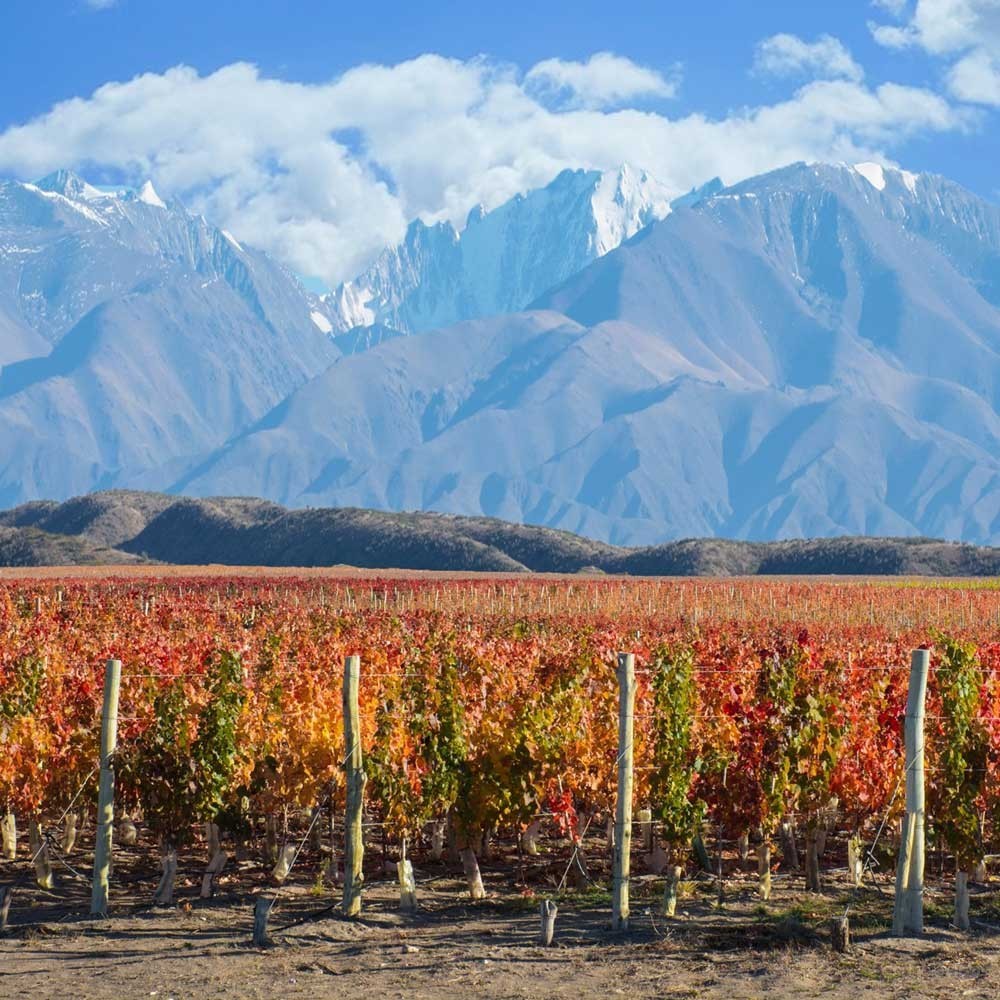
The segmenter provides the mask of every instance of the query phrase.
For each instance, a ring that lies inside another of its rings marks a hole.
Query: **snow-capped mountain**
[[[593,214],[603,179],[579,172],[473,221],[460,236],[444,226],[412,228],[411,291],[351,332],[279,265],[151,191],[108,193],[63,174],[36,185],[0,184],[0,501],[0,505],[112,486],[136,486],[196,494],[253,494],[295,505],[323,504],[484,514],[564,528],[620,543],[643,543],[696,534],[760,538],[841,534],[923,534],[1000,543],[1000,208],[945,180],[872,165],[796,165],[722,189],[717,182],[656,212],[664,216],[626,237],[642,212]],[[471,302],[495,314],[436,329],[423,327]],[[400,336],[398,316],[425,318],[407,325],[422,336]],[[568,274],[576,253],[588,259]]]
[[[0,428],[0,505],[29,497],[78,494],[104,482],[160,480],[180,473],[246,427],[337,357],[338,351],[313,317],[314,301],[284,268],[174,204],[166,204],[148,183],[136,192],[104,192],[65,171],[33,184],[0,181]]]
[[[942,179],[879,168],[799,164],[737,185],[668,215],[536,301],[536,311],[472,322],[414,337],[383,339],[366,352],[344,358],[295,393],[251,431],[230,443],[176,487],[192,493],[256,492],[292,504],[326,503],[485,514],[574,530],[618,543],[645,543],[681,536],[721,535],[758,538],[840,534],[923,534],[997,543],[1000,529],[1000,208]]]
[[[461,321],[515,311],[627,240],[649,223],[668,215],[671,205],[666,189],[646,172],[627,166],[611,172],[565,170],[545,187],[514,198],[490,212],[474,209],[460,233],[448,221],[429,225],[419,220],[412,222],[401,245],[386,249],[361,276],[337,288],[328,299],[337,332],[376,325],[407,333],[419,332]]]
[[[262,309],[295,309],[297,321],[321,307],[282,266],[199,217],[191,216],[178,204],[166,205],[148,180],[138,191],[97,189],[69,171],[59,171],[34,184],[0,181],[0,314],[52,345],[93,307],[133,288],[145,280],[160,277],[179,268],[218,276],[251,297],[255,294],[253,276],[270,275],[267,285],[285,301],[254,304]],[[319,312],[312,323],[322,329],[329,321]]]

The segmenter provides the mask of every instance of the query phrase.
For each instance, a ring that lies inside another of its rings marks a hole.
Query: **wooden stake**
[[[847,916],[831,917],[831,942],[833,950],[840,953],[844,953],[850,950],[850,941],[849,920]]]
[[[861,886],[864,866],[863,857],[863,845],[859,834],[855,832],[848,841],[848,872],[852,885],[856,887]]]
[[[277,883],[281,884],[288,878],[296,852],[296,848],[294,844],[286,843],[281,848],[278,859],[272,871],[272,877]]]
[[[79,815],[73,812],[66,814],[61,846],[64,853],[69,854],[74,848],[77,837]]]
[[[161,860],[162,874],[154,895],[154,905],[163,906],[168,906],[172,904],[175,884],[177,864],[177,851],[174,847],[165,846],[161,853]]]
[[[9,911],[14,891],[14,887],[10,885],[5,886],[0,886],[0,935],[7,929]]]
[[[765,838],[757,847],[759,894],[762,901],[769,900],[771,892],[771,847],[769,841]]]
[[[810,892],[819,892],[822,888],[821,884],[819,864],[818,831],[811,822],[806,830],[806,890]]]
[[[434,820],[432,827],[431,840],[431,858],[435,861],[440,861],[443,855],[446,838],[446,821],[443,817]]]
[[[318,803],[311,811],[310,820],[311,831],[310,836],[311,845],[314,850],[318,852],[322,851],[323,845],[322,804]]]
[[[906,811],[903,823],[897,871],[893,927],[893,936],[903,936],[908,932],[919,934],[923,932],[923,888],[925,857],[924,840],[925,797],[924,776],[924,710],[930,655],[928,649],[913,650],[905,721]]]
[[[632,830],[633,750],[634,708],[636,692],[635,677],[635,658],[633,654],[620,653],[618,657],[619,711],[618,770],[616,812],[615,843],[613,858],[612,916],[611,929],[617,931],[627,930],[629,925],[629,888]]]
[[[119,826],[118,834],[120,843],[127,846],[133,846],[137,843],[138,832],[133,821],[127,816],[123,816]]]
[[[662,915],[666,917],[673,917],[676,911],[677,895],[679,882],[682,874],[682,870],[680,866],[671,865],[667,870],[668,873],[664,891],[662,910]]]
[[[362,905],[363,861],[364,846],[362,821],[365,783],[366,779],[362,767],[362,759],[359,702],[360,656],[350,656],[345,659],[343,693],[343,710],[346,760],[346,809],[345,832],[346,838],[343,907],[346,916],[352,917],[360,914]]]
[[[205,832],[207,851],[209,862],[213,860],[219,852],[221,848],[219,826],[215,823],[210,821],[205,823]]]
[[[970,930],[969,911],[968,871],[957,871],[955,885],[955,908],[954,925],[959,930],[966,931]]]
[[[647,854],[652,853],[653,843],[653,837],[652,814],[651,809],[645,808],[638,811],[638,820],[640,831],[642,847],[643,851]]]
[[[113,758],[117,743],[117,722],[121,666],[121,661],[113,659],[106,663],[101,740],[99,790],[95,839],[95,860],[92,885],[91,916],[107,916],[113,832],[113,809],[115,780]]]
[[[0,837],[2,837],[2,854],[5,860],[12,860],[16,859],[17,828],[15,815],[11,812],[7,812],[0,821]]]
[[[779,838],[781,850],[781,869],[795,871],[799,870],[799,863],[795,832],[794,823],[790,818],[783,818],[779,826]]]
[[[472,900],[484,899],[486,895],[475,851],[470,845],[460,849],[460,854],[464,872]]]
[[[52,889],[54,885],[54,880],[47,842],[44,831],[36,816],[32,816],[29,822],[29,843],[36,874],[36,882],[42,889]]]
[[[538,819],[534,819],[521,834],[521,846],[524,853],[530,856],[535,856],[539,854],[537,843],[541,830],[541,821]]]
[[[263,948],[270,946],[271,942],[267,929],[267,925],[270,914],[276,900],[274,896],[266,897],[262,896],[257,899],[254,910],[253,946]]]
[[[550,899],[541,900],[540,907],[541,927],[539,939],[539,943],[545,947],[551,946],[553,941],[555,922],[558,909],[556,903]]]
[[[397,863],[397,873],[400,891],[400,909],[404,912],[416,912],[418,908],[412,864],[409,859],[404,858]]]
[[[265,820],[264,859],[266,863],[275,864],[278,859],[277,826],[277,817],[273,814],[269,814]]]
[[[745,864],[749,857],[749,834],[745,831],[739,835],[738,842],[738,855],[741,863]]]
[[[214,893],[216,877],[222,872],[228,860],[228,852],[219,849],[204,871],[200,895],[201,898],[210,898]]]

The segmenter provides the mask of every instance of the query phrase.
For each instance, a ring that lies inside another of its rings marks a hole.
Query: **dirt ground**
[[[640,870],[633,880],[632,929],[625,935],[608,931],[607,865],[600,857],[589,859],[590,883],[582,890],[557,891],[569,849],[555,844],[528,865],[510,854],[482,866],[489,898],[473,904],[465,894],[459,867],[415,858],[420,913],[403,915],[379,850],[370,851],[362,919],[348,922],[331,911],[339,890],[313,884],[320,859],[306,854],[280,892],[270,923],[272,946],[261,950],[251,944],[252,911],[257,892],[275,892],[260,861],[243,861],[223,875],[213,900],[198,899],[201,863],[196,849],[182,858],[175,907],[154,909],[149,903],[157,876],[152,845],[117,850],[110,919],[90,920],[86,855],[71,861],[78,875],[57,864],[57,887],[49,893],[27,884],[28,858],[0,865],[0,884],[20,873],[6,936],[0,939],[0,998],[83,997],[235,998],[362,997],[371,1000],[432,997],[584,997],[589,996],[742,998],[993,997],[1000,995],[1000,899],[995,888],[976,887],[972,903],[973,933],[960,934],[949,927],[947,885],[932,886],[927,897],[927,931],[921,939],[894,939],[886,933],[891,917],[891,879],[852,891],[839,870],[826,871],[823,894],[804,894],[801,875],[776,875],[773,897],[766,905],[757,900],[754,877],[729,858],[720,907],[717,881],[705,874],[684,883],[678,917],[669,921],[656,915],[662,880]],[[848,955],[834,954],[829,944],[829,919],[849,906],[854,942]],[[554,946],[538,946],[538,900],[555,897],[559,905]]]

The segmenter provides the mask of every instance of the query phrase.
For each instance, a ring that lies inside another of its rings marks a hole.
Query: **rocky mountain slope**
[[[678,209],[535,302],[535,311],[461,324],[413,338],[385,339],[362,354],[342,358],[174,487],[187,493],[257,492],[287,504],[340,504],[486,515],[562,528],[620,544],[651,544],[671,537],[712,535],[758,539],[849,534],[929,535],[987,543],[1000,536],[1000,209],[941,179],[870,167],[795,165]]]
[[[65,497],[104,484],[163,485],[260,418],[306,380],[324,370],[340,353],[314,320],[315,302],[283,267],[175,205],[166,206],[148,184],[139,192],[103,193],[64,172],[33,185],[0,181],[0,425],[0,504],[47,496]]]

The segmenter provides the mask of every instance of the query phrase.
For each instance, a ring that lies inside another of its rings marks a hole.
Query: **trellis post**
[[[923,890],[925,859],[924,711],[930,656],[929,649],[913,650],[905,719],[904,742],[905,751],[906,805],[897,870],[893,926],[893,936],[903,936],[908,933],[920,934],[923,930]]]
[[[635,673],[635,658],[633,654],[620,653],[618,657],[617,674],[619,689],[619,719],[618,764],[615,839],[613,858],[612,930],[627,930],[629,925],[629,893],[630,859],[632,832],[633,751],[634,707],[636,694]]]
[[[346,774],[345,865],[343,891],[343,909],[346,916],[352,917],[360,914],[362,905],[363,861],[364,846],[362,821],[365,778],[362,768],[362,759],[359,705],[360,656],[348,656],[345,661],[343,692],[343,711],[345,742],[345,760]]]
[[[113,828],[113,809],[115,780],[113,758],[117,742],[117,725],[121,664],[119,660],[113,659],[106,662],[100,756],[99,789],[92,888],[91,915],[102,916],[107,915]]]

